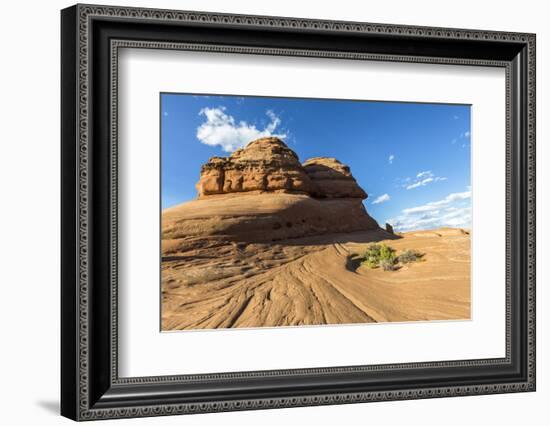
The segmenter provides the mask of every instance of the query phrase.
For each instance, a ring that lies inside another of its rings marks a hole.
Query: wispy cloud
[[[267,125],[266,129],[269,133],[273,133],[278,126],[280,125],[281,121],[279,117],[271,110],[266,110],[266,115],[270,118],[271,122]]]
[[[408,190],[420,187],[420,186],[424,186],[432,182],[434,179],[430,177],[417,181],[414,183],[406,186],[407,191]]]
[[[468,141],[469,141],[470,137],[470,131],[466,131],[462,133],[460,137],[463,139],[464,139],[469,140],[467,141],[463,142],[461,146],[464,148],[468,147],[469,145]]]
[[[427,185],[433,182],[443,181],[447,179],[446,177],[435,176],[432,171],[428,170],[426,171],[422,171],[417,174],[414,179],[413,183],[407,183],[403,186],[408,190],[416,188]]]
[[[386,194],[381,195],[374,200],[373,199],[372,204],[379,204],[390,200],[391,196],[390,198],[389,194],[385,193]]]
[[[441,227],[471,227],[471,206],[469,202],[471,195],[471,191],[467,191],[458,193],[451,193],[442,199],[421,205],[403,209],[400,215],[387,220],[396,230],[404,232],[413,230],[434,228]]]
[[[200,110],[199,115],[205,117],[206,121],[197,128],[196,137],[200,142],[210,146],[220,146],[225,152],[231,152],[246,145],[250,141],[263,137],[275,136],[281,138],[288,136],[284,133],[275,134],[275,131],[281,123],[280,119],[272,110],[267,110],[266,114],[271,121],[262,129],[257,129],[254,124],[250,124],[245,121],[237,122],[234,117],[226,113],[226,107],[219,107],[215,108],[204,108]]]
[[[393,164],[393,160],[395,159],[395,155],[393,154],[391,154],[388,158],[388,162],[390,165]]]
[[[456,144],[459,139],[469,139],[471,135],[470,131],[463,131],[465,132],[461,132],[457,138],[453,138],[451,141],[451,144]],[[467,145],[464,143],[462,143],[462,147],[464,147]]]

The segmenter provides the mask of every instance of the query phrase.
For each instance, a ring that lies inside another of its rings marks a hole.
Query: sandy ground
[[[171,330],[336,324],[400,321],[470,319],[470,234],[460,229],[441,229],[403,234],[401,239],[383,241],[400,252],[405,249],[416,249],[425,254],[422,260],[391,272],[361,266],[355,259],[371,242],[384,240],[388,235],[380,231],[369,231],[314,237],[296,238],[269,243],[230,243],[218,239],[178,238],[177,249],[164,253],[162,261],[162,330]]]

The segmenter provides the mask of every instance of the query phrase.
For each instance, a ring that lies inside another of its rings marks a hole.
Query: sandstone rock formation
[[[163,246],[169,252],[178,251],[183,238],[203,236],[233,241],[271,242],[316,235],[323,235],[380,229],[376,221],[368,215],[362,201],[367,198],[367,194],[356,182],[347,166],[333,158],[318,157],[307,160],[302,166],[297,155],[278,138],[270,137],[252,141],[243,149],[237,150],[228,157],[213,157],[202,167],[199,181],[196,186],[198,193],[198,199],[164,210],[162,220]]]
[[[284,142],[274,136],[255,140],[251,142],[243,149],[237,150],[228,157],[213,157],[202,167],[199,181],[196,186],[200,198],[211,195],[258,191],[297,193],[307,194],[316,198],[353,198],[366,199],[367,195],[354,179],[348,166],[343,164],[335,158],[317,157],[308,160],[300,164],[298,157]]]
[[[166,209],[162,212],[162,238],[163,252],[169,254],[178,252],[188,238],[206,238],[227,241],[254,242],[272,242],[319,235],[319,236],[379,229],[377,222],[368,215],[360,199],[318,199],[305,194],[272,193],[267,192],[262,194],[254,195],[250,193],[228,194],[205,197]]]
[[[303,166],[307,174],[313,183],[313,196],[324,198],[353,198],[366,199],[368,194],[359,186],[353,177],[348,166],[343,164],[335,158],[320,157],[316,157],[305,161]]]
[[[249,143],[245,149],[240,149],[234,152],[228,157],[213,157],[202,167],[200,179],[196,186],[200,198],[210,195],[255,191],[287,191],[299,193],[311,193],[313,189],[310,180],[298,159],[297,155],[284,144],[280,139],[272,137],[255,140]]]

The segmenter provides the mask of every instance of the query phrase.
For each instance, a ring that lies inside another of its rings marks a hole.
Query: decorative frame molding
[[[62,414],[76,420],[81,420],[331,404],[527,391],[535,391],[535,38],[533,34],[362,23],[133,8],[77,5],[62,11],[62,124],[63,203],[62,260]],[[144,48],[226,52],[243,54],[288,55],[345,59],[490,66],[506,68],[507,177],[506,248],[506,358],[496,359],[292,370],[135,378],[119,378],[117,364],[117,125],[118,52],[119,48]],[[162,395],[162,387],[191,385],[220,387],[222,382],[235,379],[255,381],[281,377],[290,378],[313,376],[326,383],[331,376],[391,371],[464,369],[488,366],[502,367],[518,371],[516,379],[478,382],[466,385],[408,386],[386,389],[301,393],[291,390],[266,397],[243,397],[228,394],[202,398],[169,399]],[[303,33],[350,36],[412,43],[427,42],[433,51],[438,43],[463,44],[470,47],[480,45],[480,54],[471,51],[468,56],[406,55],[394,52],[367,51],[307,49],[295,47],[257,46],[176,40],[159,37],[158,41],[140,39],[129,33],[122,39],[115,36],[125,30],[116,27],[130,22],[139,23],[146,31],[176,25],[182,28],[222,28],[235,32],[247,29],[257,31],[271,30],[299,37]],[[99,271],[94,253],[99,243],[109,254],[109,264]],[[94,167],[105,156],[110,157],[101,170],[108,170],[108,183],[98,179]],[[511,264],[512,253],[522,252],[521,266]],[[93,141],[108,134],[108,147],[99,147]],[[108,197],[103,200],[95,188],[108,188]],[[96,228],[108,227],[108,237],[98,236]],[[150,392],[150,399],[135,396],[138,386],[141,393]],[[108,126],[99,127],[99,116],[107,118]],[[108,277],[108,284],[98,284],[98,275]],[[485,49],[503,47],[491,57]],[[109,308],[98,312],[97,303]],[[512,306],[514,301],[521,304],[520,310]],[[109,37],[102,38],[102,31],[109,32]]]

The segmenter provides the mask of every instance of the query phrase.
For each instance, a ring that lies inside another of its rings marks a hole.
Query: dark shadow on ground
[[[353,254],[353,255],[348,256],[346,260],[346,269],[351,272],[356,272],[359,267],[360,267],[362,262],[362,258],[358,255],[357,254]]]
[[[346,233],[330,233],[318,235],[314,235],[305,237],[273,241],[272,243],[276,245],[303,246],[351,243],[374,243],[386,240],[395,240],[404,238],[395,234],[391,234],[380,228],[374,230],[358,231]]]

